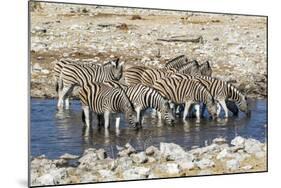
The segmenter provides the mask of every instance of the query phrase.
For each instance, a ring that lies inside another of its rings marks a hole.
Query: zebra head
[[[251,114],[251,110],[249,108],[248,100],[246,96],[242,95],[244,96],[239,97],[242,98],[237,102],[237,106],[238,105],[240,110],[245,113],[246,113],[247,116],[250,116]]]
[[[131,101],[128,100],[126,104],[125,105],[126,109],[125,107],[125,117],[129,123],[129,125],[135,128],[138,128],[138,122],[139,124],[137,117],[137,112],[135,110],[133,105]]]
[[[201,64],[199,68],[201,75],[206,76],[207,76],[211,77],[212,73],[212,69],[210,65],[209,61],[204,62],[206,63]]]
[[[169,101],[168,100],[164,100],[166,101],[162,104],[160,111],[162,117],[166,122],[166,123],[170,125],[173,124],[175,119],[172,112],[172,108],[170,108],[170,104],[171,105]]]
[[[207,101],[206,104],[207,108],[211,118],[214,119],[216,119],[218,116],[217,112],[217,108],[218,104],[216,100],[215,101],[213,97],[212,100]]]
[[[118,57],[115,61],[112,61],[110,62],[112,66],[111,69],[114,79],[115,80],[117,81],[121,79],[123,72],[123,63],[125,62],[121,62],[120,64],[119,59]]]

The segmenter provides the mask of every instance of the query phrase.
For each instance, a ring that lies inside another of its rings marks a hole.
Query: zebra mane
[[[170,60],[166,63],[166,65],[174,62],[174,61],[178,61],[177,60],[182,58],[186,56],[185,55],[182,55],[178,56]]]

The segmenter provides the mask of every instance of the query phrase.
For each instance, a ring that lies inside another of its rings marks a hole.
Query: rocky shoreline
[[[32,158],[30,164],[31,186],[70,184],[81,183],[100,182],[158,178],[177,177],[204,175],[222,174],[248,172],[262,172],[267,171],[267,145],[254,139],[237,136],[233,139],[229,145],[224,138],[215,138],[210,145],[199,148],[193,148],[187,151],[177,144],[171,143],[160,143],[160,147],[150,146],[143,151],[136,151],[132,145],[128,143],[124,146],[116,146],[119,154],[114,159],[108,156],[104,149],[96,149],[92,148],[86,149],[82,155],[78,156],[69,154],[65,154],[57,159],[52,160],[42,156]]]

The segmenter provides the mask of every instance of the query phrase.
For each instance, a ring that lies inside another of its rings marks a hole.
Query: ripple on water
[[[206,143],[210,143],[215,137],[225,137],[229,143],[231,139],[238,135],[245,137],[250,137],[264,142],[266,136],[267,112],[267,100],[260,100],[252,101],[251,105],[252,109],[252,114],[251,118],[246,118],[242,113],[238,118],[230,117],[227,122],[224,118],[217,121],[211,121],[207,119],[202,119],[198,124],[193,118],[185,123],[179,119],[176,120],[175,126],[169,126],[158,122],[157,119],[151,117],[151,113],[146,113],[144,117],[143,129],[136,131],[128,127],[121,114],[120,130],[116,131],[113,125],[107,132],[103,128],[99,129],[95,126],[91,129],[84,129],[81,119],[81,107],[79,101],[72,101],[71,109],[59,113],[56,109],[56,100],[46,99],[31,99],[31,156],[37,156],[43,154],[50,158],[56,158],[65,153],[69,153],[77,155],[82,154],[84,150],[90,147],[101,148],[105,148],[111,157],[116,155],[116,145],[124,145],[129,141],[138,151],[150,145],[159,146],[159,142],[173,142],[180,145],[185,149],[189,149],[193,146],[202,146]],[[111,124],[114,125],[114,119],[115,118],[111,118]]]

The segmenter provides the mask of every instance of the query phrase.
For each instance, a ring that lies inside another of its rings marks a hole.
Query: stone
[[[36,72],[37,70],[37,72],[41,72],[42,68],[39,64],[40,63],[35,63],[32,68],[32,70]]]
[[[182,172],[182,168],[181,170],[178,164],[173,162],[174,163],[167,163],[159,164],[154,168],[158,171],[160,171],[160,173],[163,173],[171,175],[178,175]]]
[[[101,169],[103,170],[99,170],[98,173],[99,173],[101,177],[106,178],[113,178],[111,177],[115,176],[113,172],[111,170]]]
[[[137,173],[145,176],[148,176],[150,172],[150,168],[142,167],[136,167],[134,168]]]
[[[251,154],[255,154],[259,152],[262,152],[262,145],[258,140],[252,139],[247,139],[245,142],[245,146],[244,150],[248,153]]]
[[[180,168],[183,170],[193,170],[196,166],[194,162],[190,161],[179,161],[178,163]]]
[[[96,151],[97,156],[99,160],[102,160],[106,158],[107,156],[107,154],[105,150],[104,149],[100,149]]]
[[[229,152],[228,149],[224,149],[219,153],[218,154],[216,157],[216,159],[220,160],[225,158],[229,156]]]
[[[240,168],[244,170],[249,170],[253,168],[253,166],[251,165],[247,165]]]
[[[240,166],[240,162],[238,160],[234,159],[226,161],[226,168],[229,170],[233,171],[237,170]]]
[[[147,148],[146,149],[145,151],[146,155],[150,156],[154,155],[154,154],[159,152],[159,149],[158,148],[154,146],[151,146]]]
[[[36,184],[41,185],[54,185],[55,183],[55,181],[52,175],[50,174],[46,174],[38,178],[37,179],[37,180],[38,183]]]
[[[215,164],[212,160],[208,159],[203,159],[201,160],[196,162],[196,165],[201,169],[205,169],[210,168],[215,166]]]
[[[140,164],[144,163],[148,161],[148,159],[145,153],[146,152],[139,152],[141,153],[133,154],[132,153],[131,157],[134,163]]]
[[[129,157],[119,157],[121,158],[117,159],[117,166],[121,168],[121,170],[123,170],[130,169],[133,163],[132,159]]]
[[[245,139],[240,136],[238,136],[234,138],[231,142],[231,144],[239,148],[244,148]]]
[[[41,72],[41,73],[45,74],[49,74],[50,72],[50,71],[46,69],[42,69]]]
[[[68,160],[78,159],[80,157],[78,155],[74,155],[67,153],[66,153],[58,158]]]
[[[165,143],[161,142],[160,145],[160,152],[163,157],[167,160],[169,161],[169,160],[173,161],[183,159],[188,159],[192,160],[193,159],[192,156],[185,152],[179,145],[172,143]]]
[[[227,142],[225,138],[220,138],[222,137],[213,139],[212,143],[213,142],[215,144],[221,145],[227,143]]]
[[[90,166],[92,166],[97,159],[98,161],[98,157],[95,151],[97,150],[91,148],[91,149],[84,150],[86,151],[84,152],[83,156],[77,161],[80,162],[79,167],[80,168],[90,168]]]
[[[134,169],[129,169],[127,170],[126,170],[122,173],[123,177],[123,179],[128,180],[143,179],[147,178],[146,177],[145,175],[137,173],[139,172]]]
[[[66,168],[59,168],[57,169],[53,170],[50,172],[50,176],[51,174],[53,178],[55,184],[65,184],[65,182],[68,176],[67,173]]]
[[[148,161],[146,162],[150,163],[153,163],[157,161],[154,157],[147,156],[149,157],[147,157]]]

